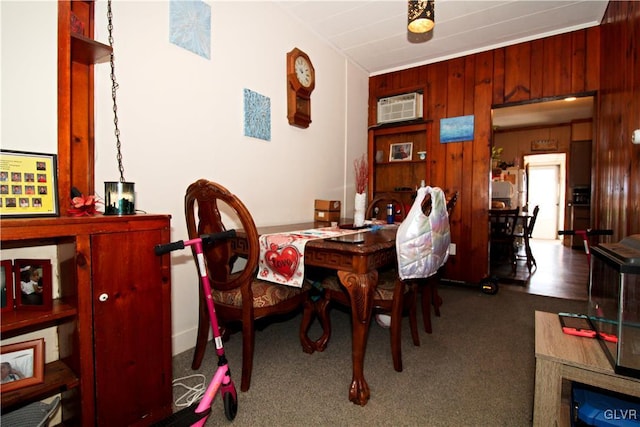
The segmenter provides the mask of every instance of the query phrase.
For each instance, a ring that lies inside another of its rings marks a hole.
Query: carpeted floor
[[[434,332],[430,336],[421,330],[421,347],[412,346],[407,320],[403,321],[403,373],[394,372],[392,365],[388,330],[372,323],[365,361],[365,376],[371,390],[371,400],[363,407],[351,403],[348,399],[351,371],[350,314],[336,309],[331,311],[333,333],[327,349],[322,353],[307,354],[302,352],[298,339],[299,316],[283,322],[271,324],[257,333],[252,382],[249,392],[239,394],[239,404],[237,418],[231,423],[224,416],[222,402],[217,398],[207,425],[268,426],[525,426],[531,426],[535,368],[534,345],[534,310],[553,312],[586,312],[586,302],[567,300],[520,293],[503,286],[497,295],[489,296],[472,287],[442,286],[440,292],[445,304],[441,307],[442,317],[434,318]],[[225,345],[234,380],[239,388],[241,355],[241,336],[237,333]],[[195,373],[190,368],[192,350],[174,356],[174,379]],[[207,382],[215,368],[215,351],[211,343],[199,372],[206,375]],[[192,385],[202,380],[192,379],[182,381]],[[182,395],[183,389],[174,388],[174,396]]]

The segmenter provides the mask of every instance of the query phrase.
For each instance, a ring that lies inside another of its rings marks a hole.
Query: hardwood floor
[[[508,286],[513,289],[533,294],[580,300],[588,300],[588,269],[587,258],[584,250],[574,249],[563,246],[559,240],[531,239],[531,246],[532,252],[538,266],[533,268],[531,273],[528,272],[525,261],[519,261],[514,275],[509,265],[492,270],[491,275],[498,278],[500,286]]]

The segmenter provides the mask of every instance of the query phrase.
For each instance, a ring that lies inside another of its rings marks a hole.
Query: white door
[[[543,165],[529,164],[529,189],[528,204],[531,212],[536,205],[540,207],[538,215],[533,231],[532,237],[543,239],[556,239],[559,228],[560,178],[560,169],[559,165]]]

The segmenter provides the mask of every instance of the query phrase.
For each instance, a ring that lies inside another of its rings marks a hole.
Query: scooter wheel
[[[484,293],[490,295],[494,295],[498,293],[499,288],[497,279],[493,278],[487,278],[485,279],[484,279],[480,282],[481,290]]]
[[[226,418],[230,421],[233,421],[235,418],[237,413],[238,407],[237,396],[234,400],[234,396],[230,392],[226,392],[223,397],[224,405],[224,410]]]

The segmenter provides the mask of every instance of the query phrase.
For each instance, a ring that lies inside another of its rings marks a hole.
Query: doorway
[[[531,212],[536,205],[540,208],[531,238],[555,240],[559,239],[557,231],[563,229],[564,217],[565,196],[566,154],[562,153],[531,155],[524,156],[525,167],[528,172],[528,207]]]

